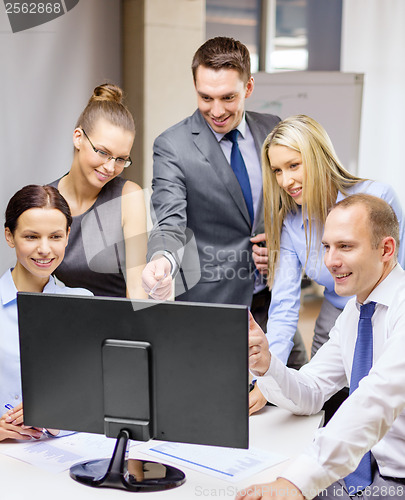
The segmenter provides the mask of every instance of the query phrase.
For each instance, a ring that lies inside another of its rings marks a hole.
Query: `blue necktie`
[[[376,302],[370,302],[360,307],[360,316],[358,326],[358,333],[355,347],[350,385],[350,395],[357,388],[361,379],[368,374],[372,366],[373,352],[373,336],[371,318],[374,313]],[[369,450],[363,457],[355,471],[350,474],[344,479],[350,495],[353,495],[362,490],[372,483],[371,462],[371,453]]]
[[[242,190],[243,195],[246,203],[250,218],[252,224],[253,224],[254,216],[253,202],[251,188],[248,173],[241,153],[239,147],[238,142],[238,138],[239,132],[236,128],[226,134],[225,137],[232,142],[231,159],[231,167],[235,174]]]

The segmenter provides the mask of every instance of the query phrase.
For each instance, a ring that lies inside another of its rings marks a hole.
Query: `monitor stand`
[[[129,433],[125,430],[121,430],[117,438],[117,442],[111,460],[107,459],[101,459],[82,462],[72,466],[70,469],[70,476],[77,481],[84,484],[95,487],[106,487],[127,490],[136,492],[143,491],[159,491],[173,488],[179,486],[185,482],[185,474],[181,471],[172,466],[145,460],[127,459]]]

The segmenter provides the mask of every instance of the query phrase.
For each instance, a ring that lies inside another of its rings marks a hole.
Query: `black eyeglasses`
[[[115,162],[116,167],[125,168],[131,165],[132,161],[130,157],[126,159],[119,157],[115,157],[102,150],[95,148],[93,144],[83,128],[80,130],[82,130],[85,136],[88,140],[93,150],[103,162],[104,163],[106,163],[113,159]]]

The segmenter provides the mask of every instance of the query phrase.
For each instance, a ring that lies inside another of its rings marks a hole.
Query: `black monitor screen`
[[[153,439],[244,448],[248,447],[248,309],[243,306],[144,301],[115,298],[18,293],[18,302],[24,419],[26,425],[105,434],[116,438],[121,428],[127,428],[132,439]]]

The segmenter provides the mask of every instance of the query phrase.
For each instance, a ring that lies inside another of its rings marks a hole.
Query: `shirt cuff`
[[[262,376],[256,377],[258,386],[260,390],[267,400],[274,403],[278,399],[277,396],[284,398],[284,395],[279,382],[277,381],[280,379],[282,380],[285,373],[286,368],[282,361],[272,354],[268,371]]]
[[[282,359],[281,359],[271,351],[271,356],[269,368],[267,372],[262,376],[264,377],[268,377],[270,376],[276,379],[279,376],[283,377],[285,372],[286,366]]]
[[[171,269],[170,273],[172,277],[173,276],[178,272],[179,267],[175,259],[171,253],[167,251],[158,251],[153,254],[150,260],[152,260],[155,256],[160,255],[161,255],[167,258],[171,264]]]
[[[302,493],[305,498],[309,500],[320,494],[325,489],[339,479],[338,477],[331,477],[327,470],[323,467],[311,456],[303,453],[291,461],[285,470],[279,476],[286,479],[295,485]]]

